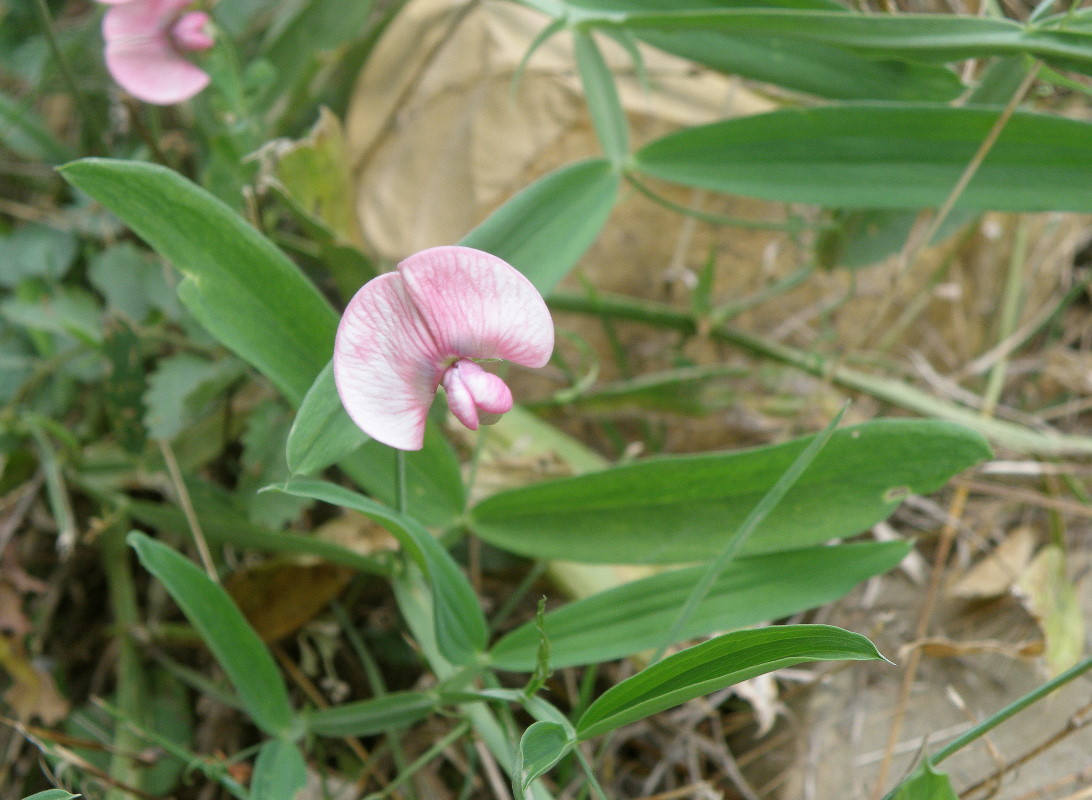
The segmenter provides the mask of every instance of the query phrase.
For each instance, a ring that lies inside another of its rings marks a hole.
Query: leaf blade
[[[883,658],[872,643],[861,635],[826,625],[793,625],[734,632],[726,634],[670,656],[611,688],[592,703],[576,724],[577,740],[585,740],[737,682],[787,666],[811,661],[828,660],[878,660]]]

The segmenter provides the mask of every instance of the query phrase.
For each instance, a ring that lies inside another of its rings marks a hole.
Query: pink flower
[[[105,56],[108,69],[117,82],[139,100],[161,105],[169,105],[189,99],[205,88],[209,81],[209,75],[183,57],[184,52],[206,50],[214,44],[207,30],[209,16],[202,12],[184,12],[193,0],[97,0],[111,6],[104,16],[102,30],[106,45]]]
[[[553,322],[541,296],[528,279],[504,261],[483,251],[457,246],[443,246],[422,251],[400,262],[396,271],[379,276],[363,286],[350,301],[338,328],[333,361],[334,375],[341,401],[353,421],[372,438],[401,450],[417,450],[422,446],[427,414],[438,385],[443,384],[451,412],[472,431],[493,421],[512,407],[512,395],[506,384],[497,376],[483,370],[474,359],[505,359],[528,367],[544,367],[553,351]]]

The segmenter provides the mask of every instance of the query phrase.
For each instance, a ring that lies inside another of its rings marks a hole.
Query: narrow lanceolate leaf
[[[72,794],[64,790],[56,789],[49,789],[24,798],[23,800],[74,800],[83,796],[82,795]]]
[[[463,245],[487,251],[507,261],[523,273],[541,293],[548,294],[576,263],[597,237],[613,208],[620,182],[620,175],[607,159],[590,159],[565,166],[542,177],[505,203],[459,242]]]
[[[688,129],[652,142],[634,155],[633,167],[641,172],[669,181],[724,192],[781,201],[810,203],[851,208],[910,208],[939,206],[945,201],[997,121],[1000,110],[919,105],[893,106],[856,104],[776,111]],[[1018,111],[1012,116],[960,197],[959,208],[983,210],[1092,212],[1092,164],[1086,156],[1092,149],[1092,123]]]
[[[440,702],[435,696],[419,692],[395,692],[382,697],[313,711],[305,720],[308,730],[316,735],[336,737],[355,736],[368,736],[406,727],[426,717],[436,709]]]
[[[537,721],[528,728],[520,739],[519,748],[520,769],[519,782],[520,795],[535,780],[544,774],[566,755],[575,743],[564,726],[556,722],[548,721]]]
[[[1092,69],[1092,41],[1086,31],[1026,27],[1010,20],[972,16],[912,14],[854,14],[842,12],[747,8],[659,13],[619,13],[589,16],[584,23],[599,27],[621,27],[639,33],[646,30],[663,31],[697,30],[756,35],[775,35],[806,42],[819,42],[852,50],[862,55],[886,59],[954,61],[970,58],[1024,54],[1046,59],[1060,59],[1072,67],[1084,70]]]
[[[350,419],[342,406],[334,385],[331,361],[322,371],[305,395],[288,436],[286,447],[286,456],[289,469],[294,473],[307,475],[317,472],[345,457],[366,442],[368,438]]]
[[[629,148],[628,123],[619,98],[613,76],[591,34],[578,29],[574,31],[574,45],[576,61],[584,89],[586,102],[601,148],[614,164],[619,164],[627,157]]]
[[[713,0],[708,2],[665,0],[569,0],[568,4],[594,14],[627,15],[671,13],[674,23],[657,27],[644,27],[637,16],[635,26],[622,28],[650,45],[726,73],[742,76],[833,99],[858,100],[922,100],[947,101],[957,96],[964,88],[955,73],[945,66],[867,57],[843,47],[819,41],[806,41],[787,34],[768,33],[758,36],[746,31],[734,31],[722,26],[702,26],[687,23],[675,16],[682,12],[707,12],[734,9],[780,9],[784,11],[824,11],[848,14],[847,8],[832,0]]]
[[[815,547],[738,559],[726,568],[679,634],[685,639],[756,625],[828,603],[846,594],[862,580],[893,568],[910,550],[907,542],[867,543]],[[543,628],[550,645],[550,666],[555,669],[612,660],[659,646],[665,630],[670,626],[703,568],[699,566],[670,571],[634,581],[565,605],[545,615]],[[534,619],[501,638],[490,651],[490,663],[498,669],[528,672],[535,668],[540,633]]]
[[[577,739],[585,740],[741,681],[785,667],[811,661],[844,660],[877,660],[883,658],[868,639],[858,634],[826,625],[794,625],[773,627],[729,633],[669,656],[610,689],[591,704],[576,724]]]
[[[478,535],[499,547],[536,558],[605,563],[651,563],[676,564],[713,558],[809,442],[811,437],[748,451],[656,459],[506,491],[485,499],[471,510],[468,522]],[[837,431],[809,468],[741,548],[739,555],[798,549],[860,532],[888,516],[907,494],[934,491],[956,473],[989,456],[984,438],[967,428],[944,422],[920,420],[878,420]]]
[[[215,337],[267,376],[295,406],[299,403],[330,356],[338,315],[312,284],[283,253],[221,201],[173,171],[153,164],[103,159],[84,159],[62,167],[64,178],[109,209],[185,276],[178,293],[191,312]]]
[[[298,800],[299,794],[307,782],[307,766],[298,746],[293,742],[282,739],[272,739],[264,743],[259,750],[250,784],[250,796],[255,800]]]
[[[409,557],[414,561],[428,579],[435,605],[435,632],[438,645],[444,657],[456,664],[473,663],[483,651],[488,635],[488,628],[472,586],[451,556],[436,539],[413,518],[400,514],[360,494],[331,483],[309,480],[293,480],[278,489],[289,494],[307,497],[358,511],[381,525],[397,538]]]
[[[128,542],[136,550],[141,562],[164,586],[198,632],[233,684],[248,713],[259,728],[274,737],[289,734],[294,717],[283,681],[273,657],[226,592],[192,562],[170,548],[138,532],[129,533]]]

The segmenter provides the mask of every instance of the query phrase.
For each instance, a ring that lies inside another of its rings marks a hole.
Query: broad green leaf
[[[519,789],[525,791],[533,781],[542,776],[567,754],[575,743],[564,726],[556,722],[548,721],[538,721],[529,726],[521,737],[519,745]]]
[[[597,237],[612,209],[618,192],[621,177],[607,159],[590,159],[565,166],[544,176],[509,200],[461,240],[460,244],[484,250],[506,260],[523,273],[541,293],[548,294],[576,263]]]
[[[297,406],[331,354],[338,316],[322,296],[285,255],[226,205],[173,171],[153,164],[102,159],[83,159],[60,168],[65,179],[109,209],[185,276],[178,293],[187,307],[209,332],[268,377],[293,405]]]
[[[601,147],[613,164],[621,164],[628,155],[629,147],[628,122],[619,98],[613,76],[591,34],[576,29],[573,33],[575,58],[584,89],[586,103]]]
[[[136,551],[142,564],[162,583],[194,627],[226,673],[255,724],[269,735],[278,736],[290,734],[293,721],[293,713],[283,681],[273,657],[226,592],[192,562],[170,548],[134,530],[128,537],[128,542]]]
[[[538,558],[605,563],[684,563],[712,558],[809,442],[810,437],[778,445],[745,451],[655,459],[506,491],[485,499],[471,510],[468,522],[479,536],[500,548]],[[795,549],[854,534],[887,517],[907,494],[933,492],[956,473],[989,456],[989,450],[982,436],[966,428],[946,422],[921,420],[878,420],[837,431],[811,466],[741,549],[739,555]]]
[[[1092,38],[1084,31],[1065,31],[1037,26],[1024,26],[1008,19],[946,14],[862,14],[814,10],[733,8],[718,10],[669,12],[585,14],[582,24],[596,27],[621,27],[640,34],[644,31],[712,31],[761,36],[780,36],[805,42],[818,42],[845,48],[876,59],[891,59],[951,61],[973,58],[1022,54],[1063,61],[1068,67],[1085,71],[1092,69]]]
[[[77,794],[72,794],[64,790],[58,789],[49,789],[26,797],[22,800],[73,800],[84,796]]]
[[[272,739],[265,742],[259,750],[250,784],[249,794],[252,800],[296,800],[307,783],[307,766],[298,746],[293,742],[282,739]]]
[[[307,728],[311,733],[322,736],[340,737],[349,736],[368,736],[406,727],[426,717],[438,707],[439,702],[436,696],[419,692],[395,692],[378,698],[341,705],[325,709],[315,710],[305,717]]]
[[[690,638],[759,624],[831,602],[849,592],[860,581],[893,568],[908,552],[910,544],[901,542],[820,546],[737,559],[728,566],[682,630],[681,638]],[[704,567],[697,566],[657,574],[567,604],[545,615],[545,632],[551,648],[550,664],[554,668],[604,662],[658,646]],[[534,668],[539,636],[534,620],[505,635],[490,651],[491,664],[501,670],[528,671]]]
[[[331,360],[318,376],[304,398],[288,435],[286,450],[287,463],[292,473],[308,475],[319,471],[348,455],[367,441],[368,437],[352,422],[342,405],[334,386]]]
[[[691,186],[779,201],[809,203],[850,208],[909,208],[939,206],[945,201],[1001,113],[998,109],[860,104],[776,111],[688,129],[655,141],[636,153],[632,165],[642,173]],[[1092,164],[1086,156],[1092,149],[1092,123],[1024,112],[1015,112],[960,197],[957,208],[984,210],[1092,212]]]
[[[834,660],[877,660],[882,658],[872,643],[861,635],[827,625],[795,625],[772,627],[728,633],[670,656],[611,688],[592,703],[575,725],[578,740],[586,740],[698,697],[762,674],[804,662]]]
[[[405,551],[427,577],[435,606],[435,631],[437,643],[443,656],[455,664],[473,663],[484,650],[488,629],[477,598],[471,585],[449,553],[417,520],[399,513],[351,490],[327,482],[296,479],[277,489],[287,493],[311,498],[358,511],[381,525],[397,538]]]
[[[938,771],[927,758],[920,766],[894,790],[886,796],[884,800],[957,800],[958,797],[953,788],[947,773]]]

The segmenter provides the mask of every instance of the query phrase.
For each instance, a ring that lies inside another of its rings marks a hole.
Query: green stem
[[[407,514],[407,505],[405,456],[404,450],[396,449],[395,492],[396,507],[400,514]]]
[[[851,390],[858,391],[924,416],[949,420],[978,431],[995,442],[1020,453],[1043,455],[1092,454],[1092,437],[1042,432],[1004,420],[982,417],[981,412],[936,397],[902,380],[872,375],[846,367],[835,360],[816,353],[797,349],[758,335],[725,324],[711,329],[707,334],[711,339],[735,345],[759,355],[785,363]],[[698,321],[691,315],[664,304],[604,293],[591,297],[573,293],[557,292],[550,296],[548,302],[552,309],[597,315],[607,315],[678,331],[691,337],[699,333]]]
[[[935,754],[930,760],[934,765],[938,764],[1013,716],[1060,687],[1092,669],[1092,657],[1089,657],[1045,684],[1005,707],[989,718],[951,742]]]
[[[130,632],[141,623],[135,589],[130,571],[128,549],[125,543],[126,526],[116,524],[103,533],[101,553],[107,580],[111,606],[117,628],[118,652],[116,694],[119,712],[127,719],[144,723],[148,707],[148,693],[139,651]],[[135,762],[133,755],[143,748],[145,741],[129,727],[119,723],[115,727],[109,775],[121,784],[143,789],[143,776],[147,770]],[[111,789],[107,796],[107,800],[120,800],[131,796],[129,792],[121,789]]]
[[[678,204],[657,193],[641,182],[631,172],[626,172],[625,176],[630,185],[649,200],[674,212],[715,225],[736,227],[745,229],[785,231],[791,233],[797,233],[804,230],[822,230],[834,227],[832,223],[810,223],[798,217],[792,217],[784,222],[756,220],[712,214]]]

